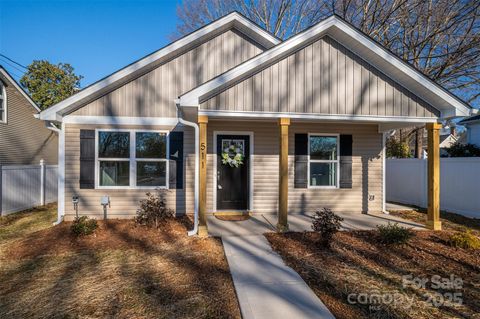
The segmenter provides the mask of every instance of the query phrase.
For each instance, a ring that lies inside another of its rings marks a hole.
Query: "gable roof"
[[[38,106],[18,83],[11,76],[5,68],[1,65],[0,66],[0,75],[6,78],[6,80],[14,86],[27,100],[30,104],[37,112],[41,112],[41,110]]]
[[[55,121],[61,121],[62,116],[72,110],[88,101],[100,96],[121,85],[149,71],[158,65],[182,52],[187,50],[227,30],[234,28],[250,38],[268,50],[282,41],[237,12],[232,12],[191,33],[168,45],[152,53],[87,87],[75,94],[43,111],[40,115],[40,119]]]
[[[257,56],[180,96],[178,102],[180,106],[198,107],[200,103],[211,97],[251,76],[293,53],[306,45],[327,34],[351,51],[367,61],[375,67],[440,111],[442,117],[469,116],[471,107],[469,105],[430,79],[412,66],[401,59],[339,17],[335,15],[326,19]]]

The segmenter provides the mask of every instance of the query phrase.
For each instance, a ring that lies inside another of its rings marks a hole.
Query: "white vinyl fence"
[[[57,201],[57,181],[58,165],[45,165],[42,160],[39,165],[14,165],[0,166],[0,211],[1,215],[5,215],[34,207]]]
[[[440,158],[440,208],[447,211],[461,214],[471,217],[480,218],[480,158]],[[413,205],[426,208],[427,204],[427,159],[386,159],[386,197],[387,201]]]

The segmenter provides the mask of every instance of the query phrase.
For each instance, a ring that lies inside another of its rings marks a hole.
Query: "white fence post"
[[[40,204],[41,206],[45,205],[45,189],[46,181],[45,183],[46,176],[45,172],[46,166],[45,168],[45,163],[44,159],[41,159],[40,162],[40,177],[41,175],[40,182]]]

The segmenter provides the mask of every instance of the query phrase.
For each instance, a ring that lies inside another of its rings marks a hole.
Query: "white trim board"
[[[134,76],[134,74],[140,73],[153,64],[161,62],[161,60],[176,54],[186,47],[202,40],[210,38],[212,34],[230,28],[235,28],[268,49],[269,48],[281,42],[281,41],[237,12],[233,12],[195,31],[157,51],[133,63],[64,100],[45,110],[40,115],[41,120],[61,121],[63,115],[81,104],[93,96],[107,91],[111,88],[122,84],[123,81]]]
[[[253,198],[254,192],[254,164],[253,166],[254,158],[254,131],[214,131],[213,134],[213,171],[213,194],[212,212],[217,212],[217,177],[218,179],[217,170],[217,135],[238,135],[249,136],[250,140],[249,151],[250,149],[249,156],[249,199],[248,210],[253,212],[254,206],[254,202]]]
[[[336,16],[331,16],[305,31],[294,36],[288,40],[211,80],[180,96],[180,106],[198,107],[200,103],[229,87],[260,71],[276,61],[289,55],[310,42],[327,34],[367,61],[406,88],[411,91],[431,105],[435,106],[443,115],[452,116],[466,116],[470,114],[470,106],[463,102],[396,56],[386,50],[378,44]]]
[[[86,124],[99,125],[103,124],[108,125],[155,125],[176,126],[178,123],[178,118],[174,118],[146,117],[133,117],[111,116],[89,116],[69,115],[63,118],[63,122],[67,124]]]
[[[292,119],[307,120],[313,120],[352,121],[358,121],[378,123],[395,123],[399,122],[422,123],[433,123],[437,122],[437,118],[425,117],[415,117],[393,116],[378,116],[356,115],[326,114],[297,113],[289,112],[259,112],[237,111],[200,110],[199,110],[197,115],[205,115],[211,117],[223,117],[246,118],[259,118],[263,119],[274,118],[274,119],[287,117]]]

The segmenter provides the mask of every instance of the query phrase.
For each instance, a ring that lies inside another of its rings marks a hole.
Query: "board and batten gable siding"
[[[194,48],[176,57],[138,78],[120,87],[75,111],[72,115],[107,116],[150,117],[176,117],[176,107],[174,101],[180,95],[255,56],[263,52],[264,48],[236,30],[230,29]]]
[[[6,94],[7,110],[7,123],[0,123],[0,165],[20,165],[39,164],[40,160],[44,159],[47,164],[57,164],[58,154],[58,135],[45,127],[45,122],[34,118],[36,111],[22,93],[18,91],[11,82],[2,77],[1,81],[6,84],[5,90]]]
[[[439,115],[438,111],[416,96],[390,79],[384,74],[350,51],[332,38],[325,36],[302,48],[253,75],[225,90],[201,101],[200,109],[210,110],[308,113],[321,114],[387,116],[434,117]]]
[[[186,212],[193,212],[194,198],[194,169],[195,165],[194,148],[194,132],[190,127],[178,126],[174,128],[170,126],[138,126],[132,125],[128,126],[124,125],[120,126],[110,125],[91,125],[65,124],[65,220],[71,220],[75,217],[75,213],[71,199],[73,195],[79,196],[79,214],[88,216],[100,219],[103,218],[103,208],[100,204],[101,197],[104,195],[110,195],[111,206],[108,210],[108,218],[132,218],[135,214],[141,200],[146,198],[146,191],[155,192],[155,189],[80,189],[80,130],[111,129],[130,129],[184,131],[184,185],[183,189],[162,189],[158,191],[165,194],[168,207],[174,210],[180,215]]]
[[[382,163],[382,134],[378,133],[378,126],[373,124],[317,123],[293,122],[289,129],[289,192],[288,201],[289,213],[312,213],[324,207],[329,207],[335,211],[352,213],[371,212],[380,212],[382,208],[383,191],[382,186],[383,174]],[[213,212],[214,191],[214,159],[216,155],[213,146],[214,131],[233,131],[253,132],[253,156],[253,213],[277,213],[278,208],[279,170],[279,130],[277,122],[243,121],[234,121],[209,119],[207,126],[207,212]],[[316,189],[312,188],[294,189],[294,151],[295,133],[316,133],[351,134],[353,139],[352,174],[352,189]],[[374,195],[373,200],[368,200],[368,195]]]

